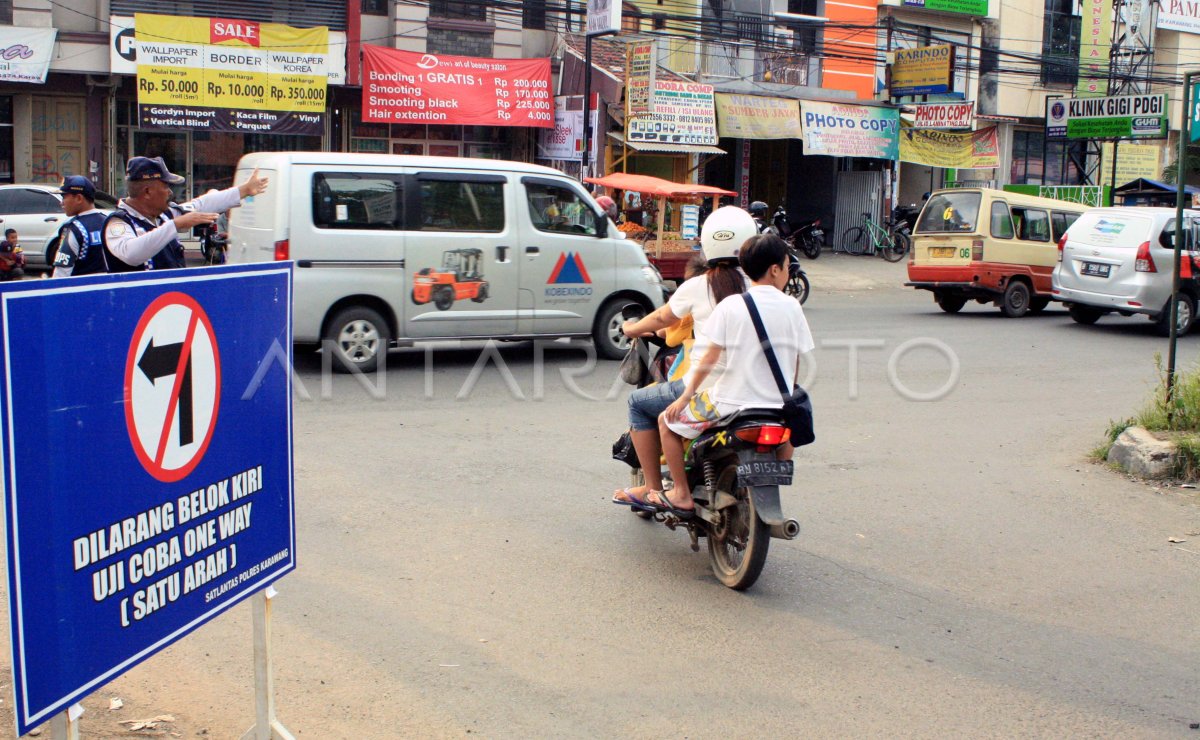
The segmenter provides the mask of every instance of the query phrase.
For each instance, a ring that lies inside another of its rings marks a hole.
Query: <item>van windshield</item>
[[[916,227],[916,233],[958,233],[974,231],[978,223],[978,217],[981,199],[981,192],[950,192],[934,194],[924,206]]]

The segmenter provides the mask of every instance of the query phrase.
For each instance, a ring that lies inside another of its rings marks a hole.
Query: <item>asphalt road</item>
[[[279,582],[273,622],[279,719],[298,736],[322,738],[458,737],[1003,736],[1198,736],[1188,724],[1200,722],[1200,503],[1194,490],[1137,483],[1085,459],[1111,419],[1132,414],[1156,383],[1153,354],[1166,348],[1144,319],[1103,319],[1094,327],[1076,326],[1061,309],[1015,321],[986,306],[944,316],[927,295],[902,288],[903,265],[828,255],[809,265],[814,292],[806,309],[818,342],[812,385],[819,441],[797,455],[797,483],[784,493],[784,512],[802,522],[799,539],[773,542],[763,577],[747,594],[728,591],[713,579],[705,552],[692,554],[685,534],[641,521],[608,499],[629,476],[608,450],[624,425],[624,389],[612,394],[617,362],[568,379],[561,373],[585,365],[585,353],[560,344],[545,349],[542,373],[534,344],[504,345],[479,373],[480,347],[392,353],[383,391],[339,375],[323,390],[319,355],[297,358],[298,379],[311,398],[296,401],[298,570]],[[249,608],[242,605],[95,694],[83,719],[84,736],[100,737],[119,720],[170,713],[181,736],[237,737],[253,720]],[[1200,336],[1181,341],[1181,367],[1200,357]],[[127,709],[108,712],[109,697],[123,696]]]

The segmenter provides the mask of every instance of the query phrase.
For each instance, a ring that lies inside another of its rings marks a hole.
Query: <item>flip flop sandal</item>
[[[634,509],[649,511],[656,511],[656,506],[643,498],[639,498],[630,488],[625,488],[620,493],[624,495],[627,499],[618,499],[615,494],[611,502],[617,505],[628,506]]]
[[[655,494],[661,503],[656,503],[647,499],[648,505],[654,508],[655,511],[672,515],[681,520],[692,519],[695,515],[695,509],[679,509],[672,506],[669,499],[663,491],[649,491],[647,497],[651,493]]]

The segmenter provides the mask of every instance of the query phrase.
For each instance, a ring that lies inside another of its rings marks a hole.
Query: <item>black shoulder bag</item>
[[[762,347],[783,400],[782,413],[786,425],[790,431],[790,442],[796,446],[808,445],[815,441],[812,405],[808,393],[797,384],[790,392],[787,387],[777,359],[765,330],[760,313],[748,292],[742,294]]]

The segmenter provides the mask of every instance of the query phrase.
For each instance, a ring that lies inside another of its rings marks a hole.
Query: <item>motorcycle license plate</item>
[[[811,233],[813,238],[820,240],[824,238],[825,232],[820,229],[814,229]]]
[[[742,486],[769,485],[791,485],[794,469],[793,461],[764,459],[740,462],[737,469],[738,484]]]

